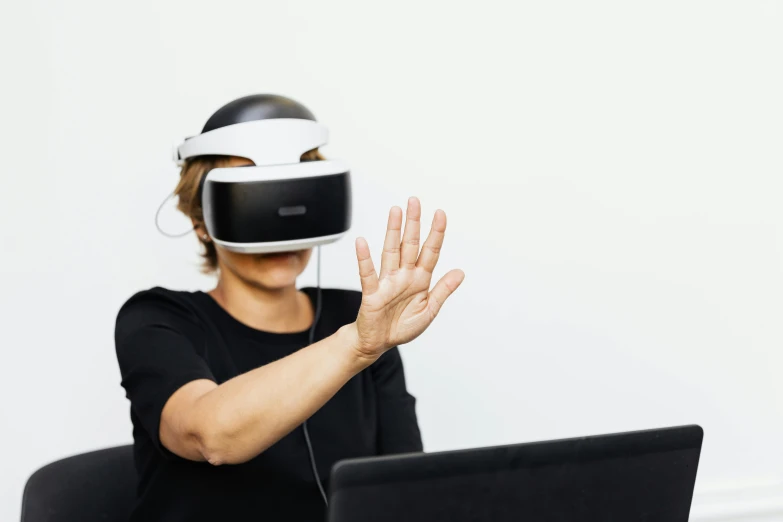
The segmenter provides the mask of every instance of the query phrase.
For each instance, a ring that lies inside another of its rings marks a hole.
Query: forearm
[[[264,451],[298,426],[327,402],[347,381],[371,364],[372,360],[360,357],[356,349],[356,325],[348,325],[329,337],[282,359],[231,379],[200,397],[194,405],[194,415],[198,427],[194,430],[201,453],[205,459],[214,464],[245,462]]]

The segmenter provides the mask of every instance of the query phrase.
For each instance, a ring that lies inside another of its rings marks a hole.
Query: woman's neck
[[[208,294],[233,317],[244,324],[255,329],[275,333],[290,333],[304,331],[311,325],[314,314],[310,301],[306,294],[298,291],[295,285],[272,289],[250,284],[223,270],[220,274],[217,286]]]

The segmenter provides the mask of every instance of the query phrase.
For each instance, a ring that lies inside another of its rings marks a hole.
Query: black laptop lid
[[[703,435],[698,425],[655,430],[468,450],[347,460],[335,465],[330,482],[329,522],[373,521],[378,522],[461,522],[465,521],[524,522],[687,522],[689,514]]]

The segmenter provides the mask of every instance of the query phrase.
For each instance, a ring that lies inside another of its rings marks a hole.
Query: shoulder
[[[141,310],[165,309],[173,311],[185,311],[191,308],[195,296],[198,292],[177,291],[159,287],[153,287],[153,288],[137,292],[126,301],[119,310],[118,316],[122,316],[129,313]]]
[[[193,301],[197,292],[178,291],[159,287],[155,287],[138,292],[130,297],[121,307],[118,311],[115,328],[115,335],[119,337],[131,332],[143,326],[166,325],[173,323],[193,323],[197,322]]]
[[[362,300],[362,296],[361,291],[331,288],[321,288],[322,308],[323,312],[341,323],[346,324],[354,321],[357,317]],[[317,288],[308,287],[303,289],[311,298],[315,304],[317,295]]]
[[[349,309],[358,313],[362,299],[362,293],[359,291],[342,289],[328,288],[322,290],[325,305],[327,303],[338,308],[342,308]]]

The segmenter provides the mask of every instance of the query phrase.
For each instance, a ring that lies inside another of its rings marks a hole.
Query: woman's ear
[[[211,240],[208,233],[207,234],[206,228],[203,223],[197,221],[192,219],[193,227],[194,225],[194,230],[200,240],[205,243]]]

